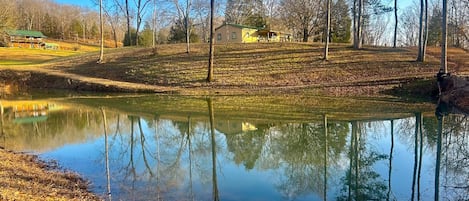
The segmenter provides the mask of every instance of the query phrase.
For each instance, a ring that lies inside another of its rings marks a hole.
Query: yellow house
[[[235,24],[224,24],[219,27],[215,29],[215,39],[216,43],[247,43],[258,42],[258,36],[257,31],[259,30],[255,27],[248,26]]]
[[[261,29],[257,31],[258,37],[258,41],[261,42],[291,42],[293,38],[291,33],[288,33],[280,31],[276,31],[268,29]]]
[[[259,28],[250,26],[234,24],[224,24],[215,29],[215,39],[216,43],[242,43],[265,42],[292,42],[292,34],[284,32],[279,31],[275,31],[265,28]]]

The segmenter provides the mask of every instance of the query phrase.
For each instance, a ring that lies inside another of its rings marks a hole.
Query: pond
[[[437,196],[443,200],[469,200],[469,121],[466,116],[453,114],[435,117],[435,104],[384,98],[359,98],[280,96],[223,96],[211,97],[159,96],[100,96],[92,95],[48,97],[41,95],[1,100],[2,110],[0,146],[11,150],[35,153],[45,160],[55,160],[61,167],[78,173],[91,182],[91,190],[106,199],[123,200],[324,200],[432,200]]]

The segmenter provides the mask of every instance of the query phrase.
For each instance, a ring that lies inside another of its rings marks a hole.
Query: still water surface
[[[354,99],[307,97],[231,97],[201,98],[166,96],[128,97],[28,98],[24,100],[1,100],[3,110],[1,126],[3,136],[0,145],[8,149],[36,153],[46,160],[55,160],[63,167],[78,173],[91,182],[92,191],[106,199],[123,200],[322,200],[433,200],[437,194],[441,200],[469,200],[469,139],[469,120],[464,115],[448,115],[438,119],[435,115],[435,105],[427,103],[406,103],[398,100]]]

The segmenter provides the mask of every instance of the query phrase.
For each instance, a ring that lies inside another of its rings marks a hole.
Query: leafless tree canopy
[[[109,42],[106,46],[118,46],[127,40],[127,45],[144,45],[169,42],[170,34],[170,28],[178,23],[183,25],[187,24],[187,29],[191,36],[198,37],[197,41],[204,42],[209,42],[209,24],[210,2],[206,0],[103,0],[104,38]],[[263,26],[292,33],[297,41],[313,41],[324,42],[325,38],[326,14],[326,0],[227,0],[215,2],[214,24],[215,28],[223,23],[231,23],[248,25]],[[87,7],[72,5],[60,4],[52,0],[0,0],[0,29],[2,34],[7,29],[37,30],[52,38],[64,40],[69,40],[99,44],[99,0],[93,0],[94,4]],[[415,0],[411,3],[401,1],[385,0],[346,0],[346,9],[354,23],[349,23],[348,27],[353,37],[348,41],[365,45],[392,46],[396,41],[396,46],[415,46],[419,45],[420,5],[420,0]],[[469,48],[469,0],[448,0],[448,45],[458,47]],[[435,12],[442,9],[441,1],[428,1],[428,22],[429,34],[428,39],[437,38],[430,41],[428,45],[438,45],[441,39],[430,34],[435,32],[432,28],[432,20],[437,22],[442,16]],[[332,25],[337,23],[334,18],[334,13],[342,12],[337,9],[344,10],[343,6],[336,8],[337,0],[332,0],[331,4],[332,20]],[[332,35],[335,27],[331,27]],[[395,30],[396,21],[399,21]]]

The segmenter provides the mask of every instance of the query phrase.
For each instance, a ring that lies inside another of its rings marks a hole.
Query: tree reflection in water
[[[387,186],[385,184],[384,180],[373,168],[376,162],[387,158],[385,154],[380,154],[366,146],[366,135],[364,135],[364,124],[360,122],[355,121],[351,122],[352,128],[349,155],[350,165],[349,169],[346,173],[346,175],[343,179],[345,186],[342,190],[343,194],[336,199],[341,200],[382,200],[386,199]]]
[[[34,124],[13,124],[9,115],[3,115],[2,130],[7,134],[6,145],[18,144],[35,147],[40,144],[59,150],[68,143],[88,144],[82,148],[91,149],[89,164],[82,169],[74,169],[93,181],[94,191],[100,194],[111,192],[114,200],[254,200],[258,199],[275,200],[388,200],[429,200],[436,195],[441,199],[468,200],[469,163],[468,120],[464,115],[446,115],[439,120],[428,113],[410,113],[405,117],[380,120],[367,119],[337,120],[337,115],[321,112],[316,118],[297,120],[288,119],[289,113],[285,112],[285,119],[264,119],[262,115],[231,118],[220,111],[221,103],[217,100],[203,99],[203,114],[181,109],[180,113],[173,114],[153,112],[149,115],[130,112],[126,113],[108,108],[100,114],[99,110],[91,109],[69,110],[50,114],[47,121]],[[109,177],[94,178],[88,170],[98,169],[102,171],[102,167],[109,168]],[[90,144],[100,145],[95,151]],[[64,142],[59,146],[52,142]],[[106,130],[102,137],[103,125]],[[435,181],[435,186],[428,186]]]
[[[106,172],[107,190],[108,200],[110,201],[112,200],[111,187],[110,171],[109,162],[109,152],[108,137],[107,128],[108,130],[106,114],[105,109],[101,107],[100,109],[102,113],[103,119],[104,140],[105,144],[105,168]]]
[[[216,150],[215,129],[214,124],[215,126],[214,120],[215,122],[214,111],[212,101],[209,97],[207,100],[209,114],[210,128],[211,143],[212,159],[212,173],[213,193],[213,200],[215,201],[219,201],[218,181],[217,178],[217,170],[216,166],[217,162],[216,158],[217,158]]]

